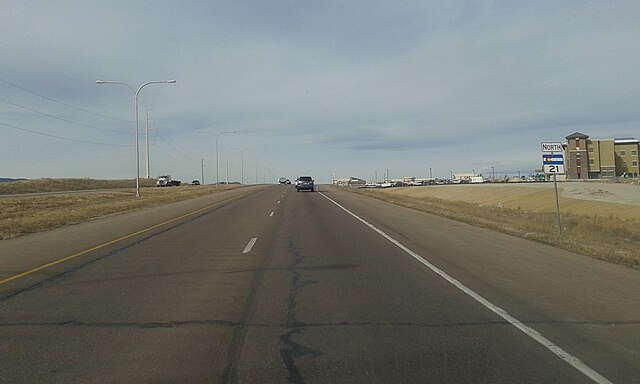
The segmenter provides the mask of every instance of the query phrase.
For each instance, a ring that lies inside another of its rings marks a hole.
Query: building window
[[[632,160],[632,165],[633,167],[637,167],[638,165],[638,161],[634,160],[633,162]]]
[[[594,165],[595,164],[595,160],[593,159],[589,159],[589,163],[590,165]]]
[[[625,156],[626,155],[626,151],[624,150],[620,150],[620,156]]]
[[[589,148],[588,146],[588,151],[589,153],[593,153],[594,151],[594,147],[590,146]]]
[[[632,150],[631,153],[631,155],[635,157],[637,156],[637,152],[636,150]]]

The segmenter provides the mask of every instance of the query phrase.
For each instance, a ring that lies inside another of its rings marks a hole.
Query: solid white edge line
[[[258,239],[254,237],[253,239],[252,237],[244,249],[242,253],[245,254],[249,253],[250,252],[252,248],[255,244],[257,240]]]
[[[320,191],[321,195],[343,210],[398,247],[453,285],[505,320],[528,336],[533,339],[598,384],[614,384],[597,372],[582,362],[581,360],[560,348],[537,331],[508,314],[506,311],[490,302],[463,284],[423,258],[384,232],[353,213]]]

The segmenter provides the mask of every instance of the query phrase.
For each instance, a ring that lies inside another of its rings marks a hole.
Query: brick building
[[[639,178],[640,174],[639,158],[640,140],[633,138],[609,139],[591,139],[584,133],[576,132],[566,137],[565,154],[565,170],[567,179],[593,179],[623,177]]]

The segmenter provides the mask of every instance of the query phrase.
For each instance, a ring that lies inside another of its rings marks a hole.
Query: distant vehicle
[[[163,175],[158,177],[157,184],[156,182],[157,187],[161,187],[180,186],[182,181],[178,180],[173,180],[170,175]]]
[[[193,180],[191,184],[195,186],[200,185],[200,181],[196,180]]]
[[[315,189],[314,181],[311,176],[302,176],[297,179],[296,189],[298,193],[302,190],[307,190],[313,192]]]
[[[484,183],[485,181],[483,177],[481,176],[475,176],[470,178],[470,183]]]
[[[283,185],[290,184],[291,184],[291,181],[288,179],[283,177],[278,179],[278,182]]]

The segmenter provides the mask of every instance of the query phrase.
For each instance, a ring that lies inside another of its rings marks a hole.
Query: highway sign
[[[563,154],[542,154],[544,174],[565,174],[564,167],[564,161]]]
[[[558,237],[562,237],[562,231],[557,183],[557,174],[565,174],[564,165],[564,151],[562,143],[558,142],[542,142],[541,147],[543,154],[543,170],[545,174],[552,174],[554,184],[557,220]]]
[[[563,174],[565,173],[564,166],[563,164],[558,165],[554,164],[544,164],[543,166],[545,175],[546,174]]]
[[[561,153],[563,152],[563,148],[562,143],[558,142],[542,142],[541,144],[541,148],[543,153]]]

